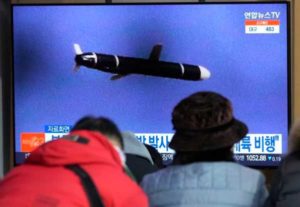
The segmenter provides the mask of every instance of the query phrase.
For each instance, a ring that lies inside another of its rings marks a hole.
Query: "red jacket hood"
[[[89,140],[88,143],[84,144],[62,138],[54,141],[48,142],[42,145],[32,152],[30,156],[27,158],[26,163],[36,164],[50,166],[59,166],[71,164],[84,164],[99,163],[111,165],[122,168],[121,160],[118,153],[113,146],[104,135],[100,134],[99,132],[83,130],[79,130],[70,133],[70,135],[77,135],[85,138]]]

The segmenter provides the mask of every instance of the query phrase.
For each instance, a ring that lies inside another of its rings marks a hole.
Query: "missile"
[[[159,60],[161,51],[162,49],[162,45],[158,44],[154,46],[151,52],[149,59],[130,57],[119,56],[115,55],[103,54],[92,52],[83,53],[81,49],[79,44],[74,44],[75,55],[75,69],[78,70],[80,66],[84,66],[90,68],[114,74],[111,78],[111,80],[116,80],[121,78],[130,74],[137,74],[161,77],[178,79],[195,81],[208,79],[211,75],[210,71],[206,68],[202,66],[198,65],[194,65],[179,63],[161,61]]]

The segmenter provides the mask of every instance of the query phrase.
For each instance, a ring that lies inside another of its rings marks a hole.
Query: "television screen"
[[[222,94],[232,100],[235,117],[245,122],[249,128],[249,134],[233,147],[236,160],[248,166],[277,166],[287,149],[287,139],[290,116],[289,53],[289,3],[255,3],[244,3],[132,4],[98,5],[13,5],[14,128],[15,154],[15,164],[22,163],[33,149],[42,143],[59,138],[68,132],[76,121],[85,115],[104,116],[113,120],[122,131],[132,131],[141,142],[147,143],[158,149],[166,163],[171,160],[174,152],[168,146],[174,132],[171,123],[171,113],[175,105],[182,99],[193,93],[200,91],[214,91]]]

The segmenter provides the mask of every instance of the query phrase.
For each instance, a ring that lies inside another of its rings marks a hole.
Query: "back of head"
[[[237,142],[243,138],[247,134],[248,130],[247,126],[240,121],[234,118],[231,102],[223,96],[214,92],[198,92],[180,101],[175,107],[172,114],[172,121],[175,131],[175,133],[170,145],[177,153],[187,152],[189,153],[202,152],[220,151],[220,149],[228,150]]]
[[[97,131],[104,135],[110,140],[113,142],[117,143],[123,150],[124,146],[122,136],[116,124],[107,118],[103,117],[98,117],[86,116],[79,120],[72,129],[71,131],[80,130],[86,130]]]

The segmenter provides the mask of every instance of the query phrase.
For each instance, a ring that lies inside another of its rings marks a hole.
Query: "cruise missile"
[[[75,55],[75,62],[76,64],[75,69],[79,69],[80,66],[84,66],[88,68],[96,69],[101,71],[116,74],[111,77],[111,80],[115,80],[123,77],[130,74],[137,74],[161,77],[178,79],[195,81],[208,79],[211,75],[210,71],[206,68],[199,65],[195,65],[162,61],[159,60],[161,51],[162,49],[162,45],[158,44],[154,46],[151,52],[149,59],[138,58],[134,57],[127,57],[107,54],[103,54],[92,52],[83,53],[81,49],[79,44],[74,44]]]

